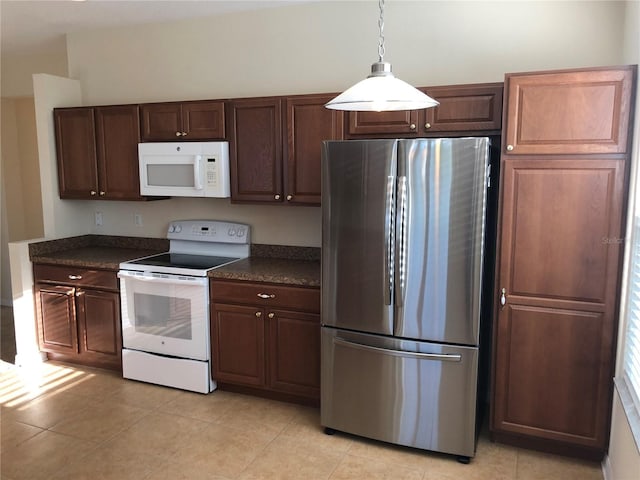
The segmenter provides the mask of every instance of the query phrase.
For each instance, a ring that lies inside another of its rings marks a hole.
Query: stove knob
[[[168,230],[169,233],[171,233],[175,231],[175,226],[172,224],[170,224]]]
[[[176,225],[174,230],[176,233],[180,233],[182,229],[182,227],[180,225]]]

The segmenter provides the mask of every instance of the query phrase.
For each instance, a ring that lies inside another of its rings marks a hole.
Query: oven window
[[[192,340],[191,309],[191,303],[190,299],[163,296],[140,293],[134,293],[134,310],[135,314],[134,323],[134,327],[136,332],[164,337],[169,337],[179,339]]]

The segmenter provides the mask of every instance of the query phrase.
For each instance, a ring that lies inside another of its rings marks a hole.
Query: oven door
[[[172,356],[201,360],[209,360],[208,277],[190,277],[186,276],[127,271],[121,271],[117,274],[120,279],[123,348]]]

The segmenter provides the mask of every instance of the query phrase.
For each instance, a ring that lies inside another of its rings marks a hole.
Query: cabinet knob
[[[429,129],[431,128],[431,124],[427,122],[426,124],[425,122],[425,129]]]
[[[278,194],[277,194],[274,196],[275,200],[280,200],[281,196]]]
[[[508,150],[506,151],[513,151],[514,149],[513,145],[507,145],[506,149]]]
[[[96,191],[92,190],[91,192],[90,190],[90,194],[93,196],[94,196],[98,193]]]
[[[272,312],[268,314],[268,318],[272,319],[273,318],[275,317],[275,314]]]
[[[99,195],[102,196],[106,195],[105,194],[105,192],[104,191],[100,191]]]
[[[182,136],[187,136],[187,132],[182,132]]]
[[[181,132],[177,132],[174,134],[178,137],[182,136],[182,133]]]
[[[412,123],[409,128],[413,131],[414,130],[416,130],[416,125],[413,123]]]
[[[75,294],[76,297],[80,297],[80,296],[84,295],[85,292],[81,290],[77,290]]]
[[[76,292],[75,288],[73,288],[66,292],[67,297],[68,296],[75,296]]]
[[[259,312],[255,312],[255,316],[259,318],[262,316],[262,312],[258,311]]]
[[[287,195],[286,200],[287,198],[287,202],[288,201],[292,200],[293,196],[291,195]]]
[[[503,288],[501,290],[500,302],[501,306],[504,306],[506,303],[506,290],[507,289]]]

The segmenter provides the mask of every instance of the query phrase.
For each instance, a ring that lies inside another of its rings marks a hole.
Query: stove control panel
[[[250,244],[250,226],[245,224],[212,220],[178,220],[170,222],[167,232],[167,238],[171,240],[182,240],[242,244]]]

